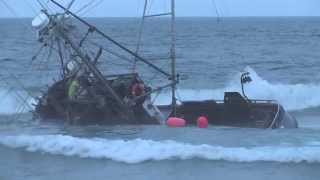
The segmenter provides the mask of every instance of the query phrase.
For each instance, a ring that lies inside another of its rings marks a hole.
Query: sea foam
[[[23,135],[11,136],[1,137],[0,144],[12,148],[22,148],[31,152],[41,152],[55,155],[74,156],[85,158],[107,159],[120,162],[129,163],[140,163],[146,161],[177,160],[184,160],[197,158],[207,160],[220,160],[236,162],[254,162],[258,161],[281,162],[310,162],[320,162],[320,146],[314,146],[316,145],[299,147],[285,146],[245,147],[226,147],[211,145],[196,145],[168,140],[166,141],[158,141],[138,139],[130,140],[110,140],[98,138],[87,139],[63,135],[39,135],[37,136]]]
[[[26,92],[9,89],[0,89],[0,114],[6,114],[6,115],[18,113],[22,113],[30,111],[32,106],[31,104],[34,102],[34,99],[29,96]]]

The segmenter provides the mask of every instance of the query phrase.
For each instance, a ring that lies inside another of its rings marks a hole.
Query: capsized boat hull
[[[273,128],[271,129],[280,128],[297,128],[298,126],[297,120],[287,112],[284,109],[281,105],[275,103],[261,102],[255,102],[250,104],[249,108],[244,108],[239,105],[232,108],[228,107],[230,105],[223,103],[218,103],[212,100],[206,101],[195,101],[183,102],[183,104],[177,108],[177,116],[185,119],[188,125],[196,125],[197,119],[201,116],[206,116],[210,125],[217,126],[228,126],[232,127],[255,128]],[[159,109],[164,111],[170,107],[160,106]]]
[[[108,95],[100,91],[101,88],[98,82],[91,82],[90,86],[86,87],[88,90],[85,98],[81,98],[71,101],[67,93],[70,86],[68,79],[64,79],[52,85],[45,94],[41,97],[36,105],[34,116],[43,120],[59,120],[65,121],[71,124],[103,124],[107,125],[130,124],[165,124],[164,122],[169,116],[179,117],[185,119],[188,125],[196,125],[197,119],[201,116],[206,116],[210,124],[216,126],[246,127],[247,128],[297,128],[298,126],[296,119],[286,112],[282,106],[274,101],[262,100],[250,100],[243,97],[237,92],[226,92],[223,101],[216,101],[212,100],[202,101],[186,101],[176,107],[176,114],[172,114],[172,110],[171,106],[155,106],[151,101],[149,96],[129,107],[132,113],[130,118],[124,118],[122,113]],[[137,75],[120,75],[110,78],[109,82],[121,98],[126,98],[130,92],[131,80]],[[89,92],[95,92],[90,94]]]
[[[224,126],[248,128],[273,128],[271,129],[280,128],[297,128],[298,124],[295,118],[285,111],[281,105],[273,103],[263,102],[255,102],[251,104],[249,109],[245,110],[240,107],[236,107],[230,108],[226,103],[218,103],[212,100],[200,101],[185,102],[177,108],[177,116],[185,119],[188,125],[195,126],[197,118],[203,115],[207,117],[210,125],[215,126]],[[101,124],[106,125],[129,124],[164,124],[150,118],[141,107],[135,110],[135,117],[130,121],[122,119],[119,115],[108,111],[104,111],[94,108],[95,106],[88,104],[78,105],[80,110],[76,121],[72,121],[72,123],[85,124]],[[64,114],[59,113],[50,107],[42,106],[40,110],[38,106],[38,117],[43,120],[59,120],[68,122],[70,117]],[[158,106],[158,109],[166,116],[171,116],[171,106]]]

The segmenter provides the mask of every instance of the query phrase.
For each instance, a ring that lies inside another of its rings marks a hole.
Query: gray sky
[[[176,0],[176,11],[178,16],[216,16],[216,10],[213,2],[215,1],[218,11],[221,16],[320,16],[320,0]],[[125,17],[140,16],[141,14],[144,0],[93,0],[97,3],[103,1],[99,5],[80,12],[80,15],[84,16],[105,17]],[[0,17],[13,17],[17,16],[22,17],[32,17],[36,15],[40,8],[36,0],[0,0]],[[153,0],[154,2],[150,12],[165,12],[169,5],[169,0]],[[82,7],[92,0],[77,0],[75,5],[73,7],[73,11],[77,11]],[[6,8],[5,3],[12,7],[11,11]],[[60,2],[65,3],[70,0],[57,0]],[[54,6],[49,4],[50,9],[54,9]],[[45,3],[49,0],[39,0]]]

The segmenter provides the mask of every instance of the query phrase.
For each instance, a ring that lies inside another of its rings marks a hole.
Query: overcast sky
[[[178,16],[216,16],[216,6],[220,16],[320,16],[320,0],[176,0],[176,11]],[[77,0],[72,9],[73,11],[77,11],[89,2],[94,1],[92,5],[84,10],[78,13],[83,16],[102,17],[125,17],[140,16],[141,14],[144,0]],[[40,7],[36,0],[0,0],[0,17],[34,17],[40,9]],[[168,10],[170,0],[151,0],[154,1],[150,13],[157,12],[164,12]],[[57,0],[60,2],[65,3],[70,0]],[[7,9],[6,4],[12,8],[12,10]],[[49,4],[50,9],[54,9],[53,5]],[[38,0],[45,3],[49,0]]]

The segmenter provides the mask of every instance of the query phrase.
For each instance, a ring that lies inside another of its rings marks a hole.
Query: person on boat
[[[75,74],[71,74],[68,84],[68,98],[71,100],[75,100],[81,98],[81,99],[85,98],[88,93],[87,91],[89,86],[90,86],[89,78],[88,74],[85,70],[79,69]]]
[[[68,91],[68,96],[69,100],[76,100],[78,92],[80,88],[80,85],[78,79],[74,78],[76,79],[71,79],[69,84]]]
[[[135,82],[132,86],[131,91],[131,93],[133,97],[137,97],[142,95],[145,94],[145,87],[143,83],[139,82]]]
[[[138,80],[139,79],[134,79],[130,86],[129,87],[129,95],[125,97],[124,101],[126,102],[130,102],[131,100],[132,105],[136,106],[138,105],[140,105],[144,102],[145,98],[140,96],[143,96],[146,92],[146,88],[143,82]]]

